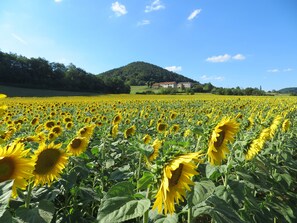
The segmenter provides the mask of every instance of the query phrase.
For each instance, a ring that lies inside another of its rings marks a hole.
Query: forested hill
[[[107,78],[89,73],[80,68],[79,68],[72,64],[66,66],[61,63],[50,62],[42,58],[29,58],[19,55],[11,53],[5,53],[0,51],[0,84],[7,86],[23,87],[27,88],[44,89],[70,91],[79,92],[108,93],[130,93],[130,86],[126,85],[119,77]]]
[[[289,88],[284,88],[278,91],[279,93],[283,93],[288,94],[289,93],[293,94],[297,94],[297,87],[293,87]]]
[[[165,82],[169,81],[184,82],[189,82],[198,83],[198,82],[184,76],[167,70],[155,65],[149,63],[143,62],[134,62],[125,66],[110,70],[98,75],[106,78],[107,77],[120,77],[123,81],[129,85],[145,85],[149,82]]]

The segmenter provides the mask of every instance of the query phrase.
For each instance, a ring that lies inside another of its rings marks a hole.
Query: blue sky
[[[51,62],[61,62],[66,65],[72,63],[88,72],[96,74],[137,61],[145,61],[179,73],[203,83],[211,82],[214,86],[225,87],[261,87],[265,90],[280,89],[286,87],[297,87],[297,0],[291,0],[142,0],[121,0],[117,1],[99,0],[0,0],[0,51],[11,52],[30,57],[42,57]]]

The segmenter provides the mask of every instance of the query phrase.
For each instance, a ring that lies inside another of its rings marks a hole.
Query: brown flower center
[[[5,158],[0,158],[0,182],[3,182],[7,180],[11,179],[12,176],[15,170],[15,163],[13,159],[9,157],[3,157]]]
[[[55,166],[59,160],[61,153],[58,149],[46,149],[40,153],[36,162],[34,173],[39,174],[48,174]]]
[[[170,180],[169,178],[169,187],[171,187],[177,185],[179,180],[182,173],[183,168],[183,164],[180,164],[178,168],[172,172],[172,176]]]
[[[74,149],[75,149],[79,148],[82,142],[82,140],[77,138],[75,139],[73,139],[71,143],[71,147]]]
[[[219,148],[223,143],[225,136],[225,131],[223,130],[219,133],[219,137],[218,137],[216,142],[214,142],[214,144],[215,148]]]

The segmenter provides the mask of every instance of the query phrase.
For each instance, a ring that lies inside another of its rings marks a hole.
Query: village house
[[[190,82],[180,82],[177,84],[177,88],[181,88],[179,89],[186,88],[191,88],[192,87],[192,83]]]
[[[159,88],[181,88],[179,89],[186,88],[191,88],[193,84],[190,82],[179,82],[178,84],[175,82],[161,82],[159,83],[154,83],[152,86],[152,88],[158,89]]]

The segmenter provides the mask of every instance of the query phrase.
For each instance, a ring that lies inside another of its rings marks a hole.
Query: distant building
[[[180,89],[185,88],[192,88],[192,85],[194,85],[190,82],[180,82],[177,84],[177,88],[182,88]]]
[[[155,83],[152,85],[152,89],[153,88],[157,89],[160,88],[160,83]]]
[[[176,88],[177,87],[177,83],[175,82],[161,82],[159,83],[160,87],[167,88]]]

